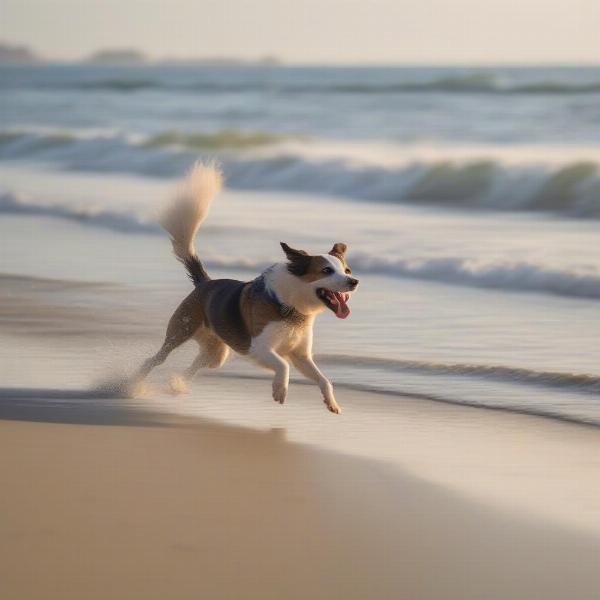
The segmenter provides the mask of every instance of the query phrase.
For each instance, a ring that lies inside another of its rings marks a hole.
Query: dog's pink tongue
[[[346,295],[338,292],[334,292],[334,295],[337,301],[337,306],[335,310],[335,313],[338,318],[343,319],[347,318],[351,311],[347,303]]]

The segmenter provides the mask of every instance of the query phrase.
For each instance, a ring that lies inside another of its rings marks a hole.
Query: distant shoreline
[[[23,67],[87,66],[92,67],[171,67],[195,66],[202,67],[251,67],[262,66],[296,68],[323,68],[340,69],[363,68],[390,68],[419,69],[428,68],[451,69],[489,69],[502,68],[519,69],[542,68],[600,68],[600,61],[558,62],[525,62],[521,63],[507,62],[466,62],[448,63],[428,61],[420,62],[364,62],[360,63],[342,62],[289,62],[278,56],[270,55],[247,59],[229,56],[195,57],[180,58],[172,57],[151,58],[136,49],[102,49],[80,59],[57,59],[44,57],[25,45],[4,43],[0,42],[0,66]]]
[[[152,61],[137,63],[97,63],[80,60],[38,60],[30,62],[18,62],[4,61],[0,59],[0,68],[41,68],[64,67],[115,68],[137,68],[176,67],[254,68],[259,67],[294,69],[327,69],[334,70],[357,69],[401,69],[405,70],[418,69],[461,70],[465,69],[487,71],[496,69],[527,70],[544,68],[551,69],[600,69],[600,63],[579,64],[571,63],[525,64],[490,64],[445,64],[425,63],[421,64],[405,63],[289,63],[285,62],[271,63],[256,61],[231,61],[215,62],[206,60],[188,61]]]
[[[72,61],[44,58],[26,45],[0,43],[0,65],[8,65],[23,66],[32,65],[36,66],[55,65],[77,65],[124,66],[128,67],[140,66],[195,65],[226,66],[263,65],[277,65],[281,62],[279,58],[271,55],[267,55],[253,59],[245,59],[234,57],[224,56],[176,58],[170,57],[151,59],[138,50],[129,48],[101,49],[84,58]]]

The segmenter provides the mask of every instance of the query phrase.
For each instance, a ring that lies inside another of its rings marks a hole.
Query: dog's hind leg
[[[175,312],[171,318],[168,325],[164,343],[157,353],[145,361],[138,370],[133,378],[133,383],[139,383],[149,374],[151,370],[163,363],[171,352],[192,337],[201,326],[199,320],[198,314],[193,311],[194,306],[189,301],[189,296]]]
[[[213,369],[220,368],[225,362],[229,355],[229,347],[219,338],[214,334],[205,329],[196,333],[194,337],[197,341],[200,347],[200,352],[189,368],[183,373],[187,379],[191,379],[200,368],[209,368]]]
[[[144,362],[137,372],[134,379],[137,381],[141,381],[156,367],[164,363],[169,354],[180,344],[175,344],[170,341],[166,340],[158,352]]]
[[[154,368],[164,363],[169,354],[176,348],[189,339],[190,336],[179,336],[177,337],[167,337],[160,349],[157,353],[145,361],[132,378],[130,385],[137,386],[143,381]]]
[[[194,338],[198,343],[200,347],[199,353],[190,366],[184,371],[182,375],[171,379],[171,388],[174,393],[182,393],[187,391],[187,384],[201,368],[209,368],[213,369],[220,368],[226,361],[229,355],[230,349],[225,343],[207,328],[202,327],[194,334]]]

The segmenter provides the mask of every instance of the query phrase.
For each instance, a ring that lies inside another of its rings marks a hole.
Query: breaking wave
[[[351,258],[353,267],[356,271],[393,277],[406,278],[488,289],[499,289],[509,291],[543,293],[577,298],[600,299],[600,273],[592,269],[562,270],[526,262],[486,261],[461,257],[451,257],[420,259],[395,259],[361,253],[353,253]],[[66,219],[85,225],[119,232],[153,234],[161,233],[161,229],[151,215],[142,215],[132,210],[115,211],[70,204],[47,204],[16,196],[4,191],[0,196],[0,214],[36,215]],[[217,269],[249,271],[256,274],[271,265],[270,260],[219,256],[208,256],[205,261],[209,267]]]
[[[362,253],[352,253],[350,260],[355,271],[392,277],[416,279],[449,284],[488,289],[498,289],[515,292],[543,293],[576,298],[600,299],[600,272],[593,270],[572,271],[549,268],[545,266],[524,262],[484,262],[476,259],[455,257],[423,259],[386,259]],[[229,257],[211,257],[205,262],[215,268],[237,270],[249,270],[258,272],[269,266],[269,261]]]
[[[213,133],[193,133],[174,130],[165,131],[149,137],[121,135],[117,132],[57,131],[47,129],[16,130],[0,132],[0,158],[6,158],[41,154],[45,151],[78,144],[80,148],[89,147],[91,153],[95,147],[100,151],[105,147],[111,145],[114,150],[120,146],[134,150],[159,148],[169,148],[183,150],[202,150],[207,151],[230,150],[239,150],[270,145],[290,140],[307,138],[287,136],[267,132],[226,129]]]
[[[81,91],[89,91],[93,92],[100,91],[109,91],[126,93],[152,89],[159,89],[165,86],[159,80],[134,78],[109,78],[89,81],[67,82],[59,82],[42,86],[51,89],[71,89]]]
[[[549,268],[544,266],[526,262],[486,262],[475,259],[455,257],[434,258],[421,260],[385,259],[362,254],[352,257],[353,267],[364,272],[476,287],[507,290],[549,293],[564,296],[595,299],[600,299],[600,273],[594,270],[571,271]]]
[[[50,162],[69,170],[128,172],[161,177],[179,176],[198,158],[198,152],[216,154],[222,162],[229,185],[236,188],[314,192],[361,200],[394,203],[433,204],[474,209],[544,211],[587,218],[600,218],[600,153],[596,150],[557,148],[533,148],[528,155],[522,148],[482,147],[466,153],[462,147],[434,148],[415,146],[338,143],[303,139],[269,133],[228,130],[208,134],[167,131],[150,137],[128,136],[112,132],[90,134],[67,131],[0,131],[0,160],[30,160]]]
[[[330,92],[363,94],[408,93],[421,93],[426,92],[437,93],[519,94],[575,94],[600,93],[600,81],[590,82],[578,84],[554,81],[543,81],[519,84],[503,82],[495,76],[482,73],[476,73],[463,76],[453,76],[418,82],[402,82],[383,84],[352,84],[334,85],[327,88]]]
[[[131,212],[117,211],[65,204],[44,204],[28,199],[21,198],[9,192],[0,192],[0,214],[31,215],[53,217],[64,219],[95,227],[109,229],[114,231],[130,233],[159,233],[161,229],[154,219],[147,219]]]
[[[153,148],[181,148],[195,150],[214,151],[232,149],[244,149],[265,146],[286,141],[289,137],[257,131],[250,132],[226,129],[214,134],[192,133],[186,133],[175,130],[164,132],[150,137],[142,144],[146,147]]]
[[[132,93],[149,90],[184,91],[203,93],[232,93],[257,92],[306,94],[395,94],[428,93],[467,94],[600,94],[600,81],[572,82],[553,80],[523,82],[505,81],[496,75],[487,73],[470,73],[463,75],[452,75],[417,81],[402,79],[395,81],[363,83],[359,80],[339,83],[311,81],[302,83],[278,82],[270,79],[238,81],[187,81],[183,82],[171,81],[159,77],[151,78],[130,77],[98,79],[87,81],[67,81],[45,84],[48,89],[69,89],[94,92],[105,91],[120,93]]]
[[[392,203],[427,204],[474,209],[551,212],[586,218],[600,218],[600,163],[595,161],[577,160],[560,164],[547,164],[535,162],[507,165],[500,159],[418,158],[393,166],[359,163],[351,159],[329,157],[316,159],[283,151],[279,156],[239,160],[224,160],[226,174],[231,185],[244,188],[267,189],[313,192],[362,200]]]

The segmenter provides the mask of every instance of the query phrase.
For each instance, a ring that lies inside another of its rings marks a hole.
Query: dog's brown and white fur
[[[316,365],[312,357],[313,325],[316,316],[329,307],[340,319],[349,315],[348,296],[358,285],[345,260],[346,244],[336,243],[327,254],[312,255],[280,243],[287,260],[274,265],[250,282],[225,279],[211,280],[194,251],[194,238],[201,224],[207,216],[212,200],[222,187],[222,176],[214,166],[197,165],[184,184],[184,188],[164,215],[162,225],[170,235],[175,255],[185,266],[195,288],[183,301],[170,319],[164,343],[158,353],[146,361],[135,376],[139,382],[156,366],[162,363],[172,350],[193,337],[200,346],[199,355],[182,376],[188,381],[202,367],[217,368],[223,365],[232,349],[274,373],[272,388],[274,401],[284,403],[288,391],[289,363],[293,364],[301,373],[318,384],[327,407],[332,413],[341,413],[330,382]]]

